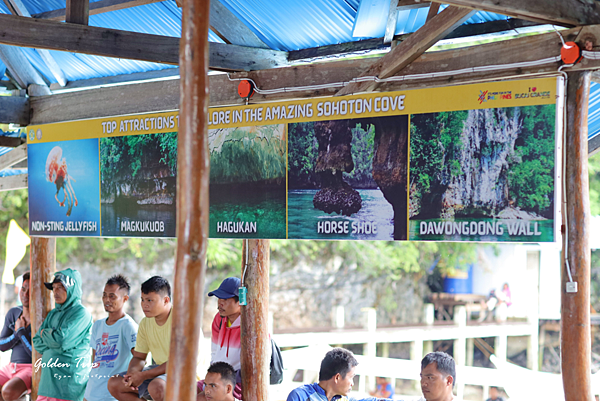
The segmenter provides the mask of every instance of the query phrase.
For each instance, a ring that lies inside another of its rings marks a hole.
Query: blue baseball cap
[[[220,299],[228,299],[239,295],[238,289],[241,285],[241,281],[240,278],[234,277],[229,277],[224,279],[217,290],[208,293],[208,296],[215,296]]]

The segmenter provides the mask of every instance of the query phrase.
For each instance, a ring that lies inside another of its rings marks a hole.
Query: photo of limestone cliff
[[[138,135],[104,138],[100,138],[101,205],[102,236],[159,237],[176,237],[176,187],[177,165],[177,132],[170,133]]]
[[[545,242],[554,240],[555,182],[555,105],[533,106],[459,111],[412,115],[410,126],[410,240],[489,241]]]
[[[263,238],[276,239],[286,238],[286,124],[214,129],[209,130],[210,168],[210,213],[209,234],[210,238]]]
[[[289,124],[288,155],[288,238],[303,239],[355,239],[378,240],[407,240],[407,217],[408,197],[407,193],[408,167],[408,116],[391,116],[387,117],[295,123]]]

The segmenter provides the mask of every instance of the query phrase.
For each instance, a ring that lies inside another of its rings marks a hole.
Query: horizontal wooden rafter
[[[426,1],[406,0],[399,0],[396,8],[397,8],[398,11],[403,11],[420,8],[424,8],[429,7],[431,3]]]
[[[600,135],[597,135],[593,137],[588,141],[588,152],[589,156],[592,156],[599,152],[600,152]]]
[[[19,175],[15,175],[3,177],[0,177],[0,191],[4,191],[20,189],[27,188],[28,186],[28,174],[21,174]]]
[[[226,7],[217,0],[211,0],[210,5],[210,23],[211,29],[227,43],[243,46],[262,48],[269,48],[257,35],[244,24]]]
[[[10,147],[15,148],[23,144],[24,140],[20,137],[0,136],[0,147]],[[17,166],[21,163],[17,163],[11,167],[19,167]]]
[[[25,97],[0,96],[0,124],[10,124],[27,125],[29,122],[29,99]]]
[[[294,61],[330,57],[352,53],[366,52],[369,51],[390,49],[390,45],[383,43],[383,38],[376,38],[324,46],[290,51],[288,57],[288,61]],[[443,39],[461,38],[465,37],[489,34],[513,30],[520,28],[537,26],[540,23],[517,19],[508,19],[475,24],[464,24],[457,27]],[[408,38],[411,34],[405,34],[401,35],[396,35],[393,39],[400,42]]]
[[[20,162],[27,159],[27,144],[23,144],[19,146],[0,156],[0,170],[3,170],[7,168],[11,167]]]
[[[105,86],[119,84],[137,83],[135,81],[145,81],[149,80],[177,78],[180,75],[179,68],[167,68],[167,69],[152,71],[142,72],[112,76],[93,78],[68,82],[64,88],[56,84],[49,85],[51,90],[67,89],[84,88]]]
[[[492,12],[504,15],[546,23],[568,26],[593,25],[600,24],[600,2],[593,0],[556,0],[552,1],[544,0],[443,0],[447,4]]]
[[[0,14],[0,43],[9,45],[65,51],[119,58],[131,59],[177,65],[179,61],[179,38],[147,34],[44,20]],[[216,43],[210,43],[210,68],[232,71],[246,71],[278,67],[287,64],[287,52],[254,48]]]
[[[92,15],[139,6],[159,2],[165,0],[101,0],[89,4],[89,14]],[[33,18],[45,19],[57,21],[65,21],[66,9],[62,8],[32,15]]]
[[[402,75],[425,74],[427,78],[384,83],[377,89],[383,91],[399,90],[464,83],[471,81],[510,77],[522,78],[531,75],[555,73],[560,66],[559,62],[530,66],[514,66],[501,70],[482,70],[460,74],[432,75],[441,71],[455,71],[498,64],[511,64],[519,62],[531,62],[560,55],[561,42],[555,32],[545,34],[528,36],[516,39],[453,50],[425,53],[403,70]],[[108,116],[179,109],[179,80],[162,81],[81,91],[31,99],[32,124],[37,124]],[[250,78],[262,89],[291,88],[349,81],[373,64],[374,58],[344,60],[232,74],[232,78]],[[210,77],[211,106],[240,105],[245,101],[238,96],[236,82],[232,82],[224,75],[215,75]],[[326,96],[335,94],[341,87],[337,86],[316,90],[311,88],[264,95],[257,92],[251,100],[256,103],[296,98]],[[561,31],[566,40],[575,40],[580,29]],[[600,69],[600,62],[585,60],[581,64],[590,69]],[[600,34],[600,26],[589,27]]]

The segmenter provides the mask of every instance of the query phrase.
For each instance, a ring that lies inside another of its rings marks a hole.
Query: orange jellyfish
[[[68,206],[67,216],[70,216],[73,206],[77,206],[78,202],[72,186],[71,181],[75,182],[76,180],[67,173],[67,166],[66,159],[62,157],[62,150],[59,146],[55,146],[50,152],[47,159],[45,169],[47,181],[54,183],[56,186],[57,192],[56,190],[55,198],[61,207],[65,206],[65,200]],[[62,202],[58,200],[58,195],[61,188],[63,189],[64,195]]]

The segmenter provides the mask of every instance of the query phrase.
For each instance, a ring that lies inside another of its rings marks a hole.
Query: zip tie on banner
[[[449,76],[480,72],[498,71],[502,70],[543,65],[557,62],[561,60],[560,56],[555,56],[533,61],[506,64],[485,66],[473,67],[458,70],[409,75],[397,76],[381,79],[375,76],[370,76],[358,77],[351,80],[324,84],[280,88],[264,90],[259,88],[257,84],[251,79],[247,78],[232,78],[228,72],[227,76],[230,81],[236,81],[247,80],[253,83],[256,92],[260,94],[265,95],[302,91],[312,91],[316,90],[343,87],[353,83],[370,82],[383,83],[435,78]],[[597,53],[599,60],[600,58],[600,53]],[[586,52],[590,54],[595,52]]]

